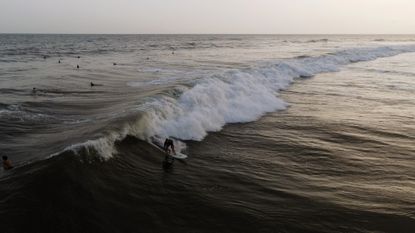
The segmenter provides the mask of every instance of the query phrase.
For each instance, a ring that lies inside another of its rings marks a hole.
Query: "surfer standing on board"
[[[173,140],[172,140],[168,138],[167,137],[164,143],[164,147],[163,147],[167,154],[168,152],[170,155],[169,151],[169,147],[171,147],[173,154],[176,154],[174,147],[174,145]]]

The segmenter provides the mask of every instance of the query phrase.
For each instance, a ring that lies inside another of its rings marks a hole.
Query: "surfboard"
[[[164,149],[160,142],[158,140],[152,139],[152,142],[150,144],[152,145],[160,151],[164,153],[165,154],[167,154]],[[188,156],[187,155],[180,152],[176,151],[176,154],[168,154],[171,155],[173,158],[178,159],[186,159]]]

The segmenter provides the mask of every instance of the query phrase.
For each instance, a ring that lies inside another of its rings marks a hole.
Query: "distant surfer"
[[[105,86],[103,84],[99,84],[91,82],[90,81],[90,85],[91,87],[100,86]]]
[[[77,65],[77,69],[81,68],[79,67],[81,66]]]
[[[174,155],[175,154],[176,154],[174,147],[174,145],[173,140],[172,140],[168,138],[167,137],[164,143],[164,146],[163,147],[166,153],[170,154],[169,151],[169,147],[171,147],[171,149]]]
[[[37,89],[34,87],[33,86],[32,93],[32,94],[36,94],[37,93]]]
[[[9,160],[7,156],[2,156],[3,162],[3,166],[4,170],[9,170],[13,168],[13,167],[10,160]]]

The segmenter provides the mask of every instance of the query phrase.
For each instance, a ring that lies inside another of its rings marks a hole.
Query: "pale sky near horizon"
[[[415,0],[409,0],[0,0],[0,33],[124,33],[128,34],[145,33],[206,33],[231,34],[235,33],[246,34],[415,34]]]

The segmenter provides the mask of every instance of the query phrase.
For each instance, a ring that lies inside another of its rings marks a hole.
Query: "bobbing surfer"
[[[13,167],[10,160],[9,160],[7,156],[2,156],[3,164],[4,171],[5,170],[9,170],[13,168]]]

